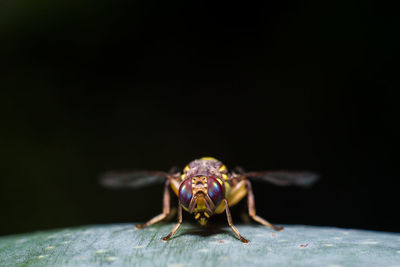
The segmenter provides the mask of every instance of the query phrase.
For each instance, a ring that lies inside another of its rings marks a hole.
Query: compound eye
[[[185,179],[180,186],[179,191],[179,198],[182,205],[187,209],[191,201],[193,195],[192,194],[192,183],[191,179]]]
[[[211,199],[216,207],[220,204],[225,195],[224,188],[215,178],[210,178],[210,176],[207,180],[208,188],[208,194]]]

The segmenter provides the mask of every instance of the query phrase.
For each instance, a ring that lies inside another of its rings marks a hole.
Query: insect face
[[[182,205],[185,208],[190,212],[188,213],[194,213],[196,221],[197,219],[201,225],[205,225],[209,217],[213,214],[215,209],[221,202],[225,195],[224,188],[221,183],[216,179],[212,177],[200,176],[197,176],[184,180],[180,186],[179,191],[179,198]]]

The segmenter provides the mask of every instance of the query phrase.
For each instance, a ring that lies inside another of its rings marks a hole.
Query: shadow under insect
[[[212,224],[208,224],[202,227],[197,226],[199,225],[193,224],[189,224],[191,225],[187,228],[180,231],[176,235],[171,238],[172,239],[178,238],[182,236],[190,235],[202,237],[209,237],[221,234],[226,234],[235,238],[235,236],[229,231],[225,229],[226,225]]]

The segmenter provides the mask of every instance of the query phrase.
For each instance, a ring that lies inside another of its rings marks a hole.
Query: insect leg
[[[164,190],[163,201],[163,212],[160,214],[156,216],[144,224],[140,224],[136,225],[136,228],[141,229],[156,223],[166,218],[167,216],[170,212],[170,195],[169,188],[170,182],[168,179],[165,184]]]
[[[232,217],[229,208],[228,203],[226,199],[224,199],[225,203],[225,207],[227,216],[228,223],[229,225],[235,233],[240,240],[241,241],[244,243],[248,243],[250,241],[241,236],[241,235],[237,229],[233,224]]]
[[[178,206],[179,204],[178,209],[178,222],[174,227],[170,233],[166,236],[161,239],[164,241],[165,241],[169,240],[176,231],[178,230],[182,223],[182,207],[180,202],[179,200]]]
[[[248,191],[248,206],[249,216],[255,221],[261,224],[271,228],[277,231],[279,231],[283,230],[283,227],[273,225],[264,219],[256,215],[256,210],[255,206],[254,193],[253,193],[251,184],[249,180],[246,180],[247,187]]]
[[[177,213],[177,209],[176,207],[172,207],[169,214],[167,216],[164,220],[165,222],[169,222],[170,221],[174,218]]]

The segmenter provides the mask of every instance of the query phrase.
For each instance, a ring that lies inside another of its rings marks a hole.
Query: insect
[[[203,227],[207,223],[210,217],[215,214],[226,213],[228,224],[239,239],[245,243],[250,242],[242,236],[234,225],[231,217],[230,208],[247,196],[248,213],[253,220],[261,224],[278,231],[282,230],[284,227],[276,226],[256,214],[255,200],[250,179],[258,179],[282,186],[294,185],[301,186],[308,186],[317,180],[318,176],[311,172],[274,171],[246,172],[239,168],[232,172],[229,172],[226,166],[221,162],[211,157],[204,157],[190,162],[181,172],[174,168],[170,172],[154,171],[112,172],[107,173],[102,177],[101,182],[104,186],[115,188],[128,187],[139,188],[157,182],[164,182],[163,209],[162,213],[143,224],[135,225],[138,229],[147,227],[151,225],[166,219],[171,212],[170,202],[171,198],[170,193],[170,187],[178,198],[178,221],[169,234],[162,238],[163,242],[169,240],[176,232],[182,224],[182,210],[189,212]]]

